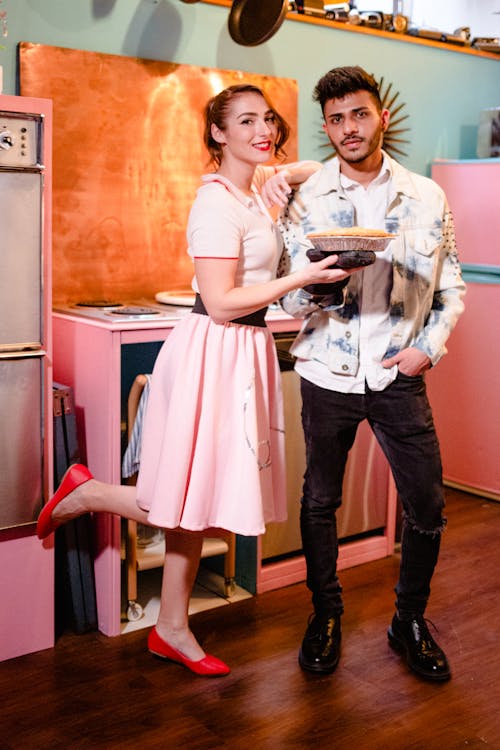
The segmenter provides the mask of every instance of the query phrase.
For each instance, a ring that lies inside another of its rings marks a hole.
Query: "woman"
[[[346,277],[347,272],[327,268],[336,258],[325,259],[282,279],[275,278],[282,243],[277,229],[255,186],[274,174],[263,190],[266,204],[285,202],[291,185],[304,179],[319,165],[310,162],[266,168],[262,166],[272,155],[282,157],[289,129],[259,88],[251,85],[231,86],[210,100],[205,111],[204,140],[217,171],[204,177],[188,220],[188,252],[194,258],[196,302],[193,312],[177,324],[159,354],[154,368],[143,432],[140,472],[137,487],[99,483],[81,464],[70,468],[53,498],[42,510],[36,531],[43,539],[64,522],[90,511],[104,511],[165,529],[166,549],[159,618],[148,638],[148,648],[154,654],[180,663],[197,674],[217,676],[229,673],[229,667],[214,656],[206,655],[188,626],[188,604],[199,563],[204,534],[212,535],[217,528],[248,535],[263,534],[266,522],[286,520],[283,422],[279,371],[273,338],[263,321],[267,306],[291,290],[316,282],[331,283]]]

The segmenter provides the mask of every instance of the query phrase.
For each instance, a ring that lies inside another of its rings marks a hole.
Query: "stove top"
[[[183,305],[166,304],[150,299],[143,299],[120,301],[112,300],[85,300],[65,305],[54,306],[53,312],[103,322],[110,326],[118,328],[134,324],[156,322],[160,324],[169,321],[177,321],[191,312],[191,307]],[[266,318],[280,317],[288,317],[277,303],[269,306]]]
[[[191,311],[191,307],[163,304],[159,303],[154,300],[144,299],[123,301],[109,300],[94,300],[84,301],[54,307],[52,311],[73,316],[93,319],[113,323],[134,323],[142,321],[152,321],[179,320]]]

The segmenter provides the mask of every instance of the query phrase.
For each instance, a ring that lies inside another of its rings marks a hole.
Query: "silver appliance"
[[[337,530],[340,543],[359,540],[381,534],[387,523],[387,514],[389,483],[389,471],[387,462],[367,422],[363,421],[359,426],[354,444],[349,455],[343,485],[343,503],[337,514]],[[305,465],[305,448],[301,420],[300,376],[293,370],[295,358],[289,353],[295,334],[274,334],[281,369],[285,424],[285,449],[287,469],[287,488],[288,520],[283,523],[268,523],[262,539],[262,561],[266,563],[302,554],[302,545],[300,529],[300,503]]]
[[[42,163],[43,115],[0,111],[0,422],[0,529],[33,523],[43,501],[43,441],[45,416],[43,412],[44,360],[43,277],[43,205],[44,167]]]

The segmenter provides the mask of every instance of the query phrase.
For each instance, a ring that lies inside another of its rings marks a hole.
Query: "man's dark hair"
[[[319,102],[323,112],[327,101],[333,99],[342,99],[346,96],[361,91],[368,91],[372,96],[379,110],[383,109],[379,91],[379,87],[373,76],[369,74],[362,68],[358,66],[347,66],[334,68],[324,75],[318,82],[313,93],[313,99]]]

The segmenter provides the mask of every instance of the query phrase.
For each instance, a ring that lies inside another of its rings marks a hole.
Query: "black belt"
[[[265,316],[267,312],[267,307],[265,307],[245,316],[234,319],[228,322],[244,325],[247,325],[259,327],[266,327]],[[198,314],[209,315],[202,300],[199,294],[196,294],[195,303],[191,311]]]

